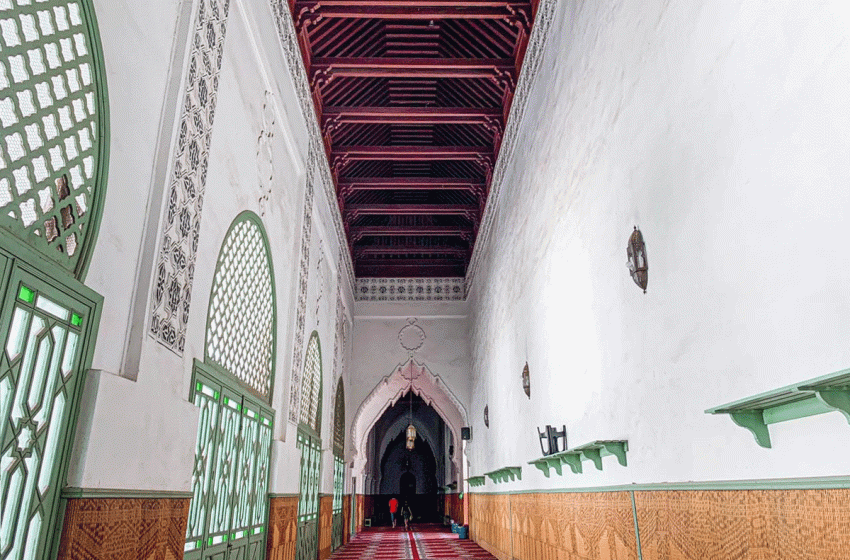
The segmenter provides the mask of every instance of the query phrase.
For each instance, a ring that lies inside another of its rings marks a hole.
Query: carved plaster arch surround
[[[412,387],[413,392],[433,408],[446,424],[453,435],[455,443],[461,441],[461,427],[468,425],[466,409],[441,378],[430,371],[428,367],[417,362],[411,357],[407,362],[398,365],[391,374],[383,378],[361,404],[353,420],[351,429],[354,464],[353,474],[362,482],[367,460],[367,445],[369,431],[385,411],[392,406]],[[456,453],[452,459],[456,472],[461,476],[464,471],[460,453]]]

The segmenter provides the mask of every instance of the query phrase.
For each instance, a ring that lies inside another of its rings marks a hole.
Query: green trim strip
[[[95,489],[72,487],[68,487],[62,490],[61,495],[62,499],[78,499],[91,498],[96,499],[100,498],[105,499],[121,498],[136,499],[191,499],[193,496],[192,492],[172,491],[143,490],[123,489]]]
[[[640,538],[639,525],[636,507],[635,495],[634,491],[630,492],[634,524],[635,528],[636,546],[637,550],[638,560],[643,560]]]
[[[736,491],[759,490],[809,490],[850,489],[850,476],[824,477],[781,479],[694,482],[672,483],[653,483],[618,485],[594,487],[585,487],[523,490],[498,492],[474,492],[481,495],[526,494],[583,493],[661,491]]]
[[[275,498],[291,498],[295,497],[296,498],[300,497],[298,493],[270,493],[268,495],[270,499]]]

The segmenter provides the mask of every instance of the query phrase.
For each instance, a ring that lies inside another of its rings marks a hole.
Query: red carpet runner
[[[456,560],[494,560],[494,557],[470,540],[466,539],[460,540],[457,535],[438,525],[416,525],[413,532],[407,532],[402,528],[397,529],[383,528],[369,529],[355,537],[350,543],[339,549],[331,556],[331,560]]]

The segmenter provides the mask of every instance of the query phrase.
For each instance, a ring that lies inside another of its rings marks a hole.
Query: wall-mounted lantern
[[[523,389],[528,398],[530,398],[530,375],[528,363],[526,363],[523,369],[522,374],[522,383]]]
[[[634,282],[646,293],[648,282],[648,263],[646,249],[644,241],[641,232],[635,227],[633,232],[630,237],[627,248],[627,255],[628,259],[627,264]]]
[[[417,434],[416,429],[412,423],[407,427],[406,434],[406,440],[407,438],[406,447],[409,450],[413,450],[415,445],[415,439]]]

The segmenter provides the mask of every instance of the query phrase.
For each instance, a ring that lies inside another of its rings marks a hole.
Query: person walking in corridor
[[[412,519],[412,512],[408,503],[409,502],[405,502],[402,508],[401,513],[403,517],[405,528],[407,530],[409,530],[409,526]]]
[[[392,525],[394,529],[396,526],[396,520],[395,516],[398,509],[398,500],[394,497],[389,500],[389,508]]]

